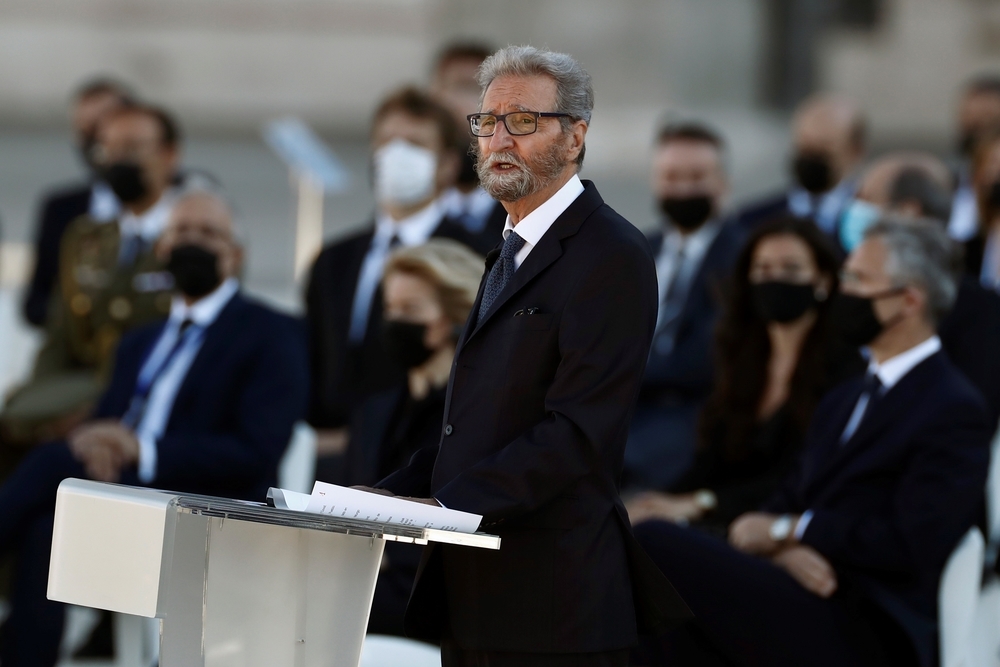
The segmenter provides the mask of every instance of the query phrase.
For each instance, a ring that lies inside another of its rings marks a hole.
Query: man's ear
[[[577,120],[572,125],[569,132],[569,144],[568,157],[570,161],[575,161],[583,150],[585,143],[585,139],[588,128],[588,123],[583,120]]]

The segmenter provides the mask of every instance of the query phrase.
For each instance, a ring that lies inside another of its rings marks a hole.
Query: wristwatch
[[[793,526],[793,520],[792,516],[787,514],[778,517],[771,525],[769,529],[769,535],[774,542],[783,542],[788,539],[792,532]]]
[[[716,495],[713,491],[706,489],[702,489],[694,493],[693,500],[696,506],[703,511],[713,511],[718,505],[718,500]]]

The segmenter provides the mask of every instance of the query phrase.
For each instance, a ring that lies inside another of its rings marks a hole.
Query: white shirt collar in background
[[[935,334],[923,342],[879,364],[873,361],[869,365],[869,372],[876,374],[884,388],[886,392],[900,381],[904,376],[920,363],[942,349],[940,338]]]
[[[532,249],[541,239],[555,221],[579,196],[584,191],[584,187],[578,175],[574,175],[555,194],[526,216],[515,226],[511,222],[510,215],[507,216],[503,233],[504,241],[513,229],[525,242],[524,246],[515,256],[515,269],[519,268]]]
[[[169,318],[170,322],[182,323],[186,318],[193,323],[202,327],[207,327],[215,321],[222,310],[239,289],[239,283],[237,279],[231,277],[222,282],[214,291],[188,306],[181,296],[173,296]]]
[[[116,219],[120,216],[122,209],[121,205],[114,193],[108,185],[102,181],[95,181],[92,185],[88,213],[91,218],[98,222],[109,222]]]
[[[159,238],[166,227],[172,207],[174,197],[172,191],[168,190],[150,209],[138,216],[126,208],[122,207],[119,222],[122,237],[135,235],[141,237],[146,244],[151,244]]]
[[[388,244],[395,234],[403,245],[409,247],[423,244],[430,238],[443,218],[444,212],[438,200],[434,200],[424,208],[409,216],[398,221],[394,220],[385,213],[379,212],[376,217],[376,224],[375,241],[372,246],[382,243]]]

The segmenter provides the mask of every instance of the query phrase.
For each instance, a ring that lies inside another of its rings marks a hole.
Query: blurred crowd
[[[848,635],[878,664],[936,664],[937,583],[947,557],[970,527],[985,525],[985,486],[990,446],[1000,407],[1000,75],[966,81],[959,94],[955,151],[944,158],[917,150],[871,155],[862,101],[821,93],[802,102],[792,115],[788,189],[732,208],[724,133],[695,118],[672,121],[653,136],[649,187],[661,221],[649,238],[660,291],[655,336],[628,436],[621,490],[638,537],[705,626],[644,647],[636,664],[743,664],[738,651],[706,649],[708,643],[726,644],[733,624],[749,635],[820,641],[797,624],[823,625],[844,612]],[[7,395],[0,418],[0,548],[13,557],[0,656],[3,666],[56,664],[64,611],[44,598],[55,489],[68,476],[262,501],[297,421],[306,420],[317,433],[317,478],[344,485],[374,485],[441,437],[446,389],[458,340],[481,287],[485,256],[501,244],[507,211],[481,188],[468,116],[479,111],[478,67],[493,51],[487,46],[463,42],[444,48],[431,69],[430,82],[393,91],[373,111],[369,134],[375,209],[361,232],[325,244],[307,275],[302,319],[280,314],[243,293],[241,234],[219,178],[183,167],[181,130],[171,114],[111,79],[88,82],[72,98],[72,125],[89,180],[43,194],[38,212],[35,263],[22,314],[45,338],[28,380]],[[413,545],[389,543],[368,630],[397,635],[421,554]],[[727,619],[720,589],[728,600],[788,595],[793,614]],[[108,652],[110,625],[103,623],[82,654]],[[730,647],[753,641],[737,635]]]

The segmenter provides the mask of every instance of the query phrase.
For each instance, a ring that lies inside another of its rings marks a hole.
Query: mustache
[[[528,171],[528,166],[526,162],[514,153],[505,152],[503,153],[492,153],[484,158],[480,155],[480,162],[482,167],[487,169],[501,163],[506,163],[511,164],[523,170]]]

